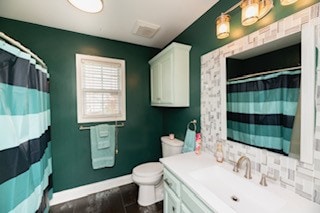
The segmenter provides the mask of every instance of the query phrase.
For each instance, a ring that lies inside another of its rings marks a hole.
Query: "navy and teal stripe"
[[[0,212],[48,212],[49,200],[52,195],[52,170],[50,128],[50,108],[49,85],[49,75],[46,69],[37,64],[35,60],[29,55],[10,45],[0,39],[0,172]]]
[[[0,151],[6,149],[12,148],[18,146],[26,141],[34,139],[39,137],[47,130],[50,125],[50,110],[43,112],[39,113],[20,116],[0,115],[0,137],[1,135]]]
[[[285,153],[288,154],[290,150],[290,141],[288,141],[282,138],[278,137],[271,137],[258,135],[250,134],[245,133],[234,130],[228,128],[227,131],[228,138],[235,141],[239,141],[243,143],[248,145],[252,145],[256,147],[264,148],[268,148],[277,150],[281,150]]]
[[[295,116],[290,116],[282,114],[251,114],[239,113],[227,112],[227,117],[230,122],[234,121],[235,122],[239,122],[251,124],[266,125],[272,125],[281,126],[289,128],[292,128]]]
[[[38,200],[36,194],[41,191],[41,192],[47,187],[48,183],[48,176],[52,173],[51,156],[51,144],[48,142],[48,146],[41,160],[33,164],[31,164],[29,169],[23,173],[15,177],[8,180],[0,185],[0,194],[4,196],[0,200],[0,205],[1,211],[5,212],[9,212],[14,209],[20,205],[24,205],[23,202],[28,202],[28,199],[33,200],[31,201]],[[34,212],[32,211],[24,211],[27,212]]]
[[[19,56],[25,54],[25,53],[18,54],[18,56],[8,52],[0,48],[1,61],[0,68],[0,83],[4,83],[10,85],[18,86],[27,88],[34,89],[45,92],[49,92],[48,74],[42,70],[37,69],[38,66],[32,63],[33,62],[24,58],[20,58]],[[25,66],[29,68],[24,70],[24,75],[21,75],[21,71]]]
[[[229,92],[228,90],[227,98],[228,100],[232,100],[232,102],[242,102],[247,103],[258,102],[279,102],[277,101],[283,102],[281,101],[290,102],[297,102],[299,96],[300,90],[299,86],[298,88],[279,88],[267,90],[258,91],[238,92]]]
[[[290,149],[290,144],[293,124],[297,109],[297,104],[300,93],[300,70],[294,70],[275,73],[262,76],[249,78],[241,80],[236,80],[228,82],[227,89],[227,137],[232,140],[259,147],[281,150],[285,153],[289,153]]]
[[[297,107],[296,102],[277,101],[269,102],[250,102],[252,103],[244,102],[232,102],[232,101],[227,103],[227,110],[228,112],[239,113],[244,113],[249,114],[251,113],[264,115],[263,114],[282,114],[290,116],[295,116],[296,111]]]
[[[21,87],[0,83],[0,99],[6,100],[1,102],[0,109],[0,115],[22,115],[33,114],[49,110],[50,106],[49,94],[35,89],[30,89],[25,87]],[[25,103],[27,104],[20,104]]]
[[[11,148],[0,151],[0,166],[0,171],[7,171],[0,173],[0,184],[4,183],[4,182],[21,174],[29,169],[31,164],[38,162],[43,156],[50,140],[50,128],[39,138],[33,139],[25,142],[16,147]],[[14,170],[10,168],[15,168]]]

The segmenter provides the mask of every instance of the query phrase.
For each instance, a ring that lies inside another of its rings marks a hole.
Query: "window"
[[[78,123],[100,122],[117,121],[124,121],[126,118],[125,91],[125,61],[123,60],[86,55],[76,54],[77,78],[77,113]]]

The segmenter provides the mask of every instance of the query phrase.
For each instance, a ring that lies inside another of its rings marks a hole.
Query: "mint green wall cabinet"
[[[174,107],[189,107],[189,94],[190,96],[189,87],[189,52],[192,47],[187,45],[176,43],[172,43],[157,55],[149,61],[150,67],[151,95],[151,106]]]
[[[213,213],[213,211],[209,208],[186,186],[174,175],[166,169],[164,169],[164,213]]]

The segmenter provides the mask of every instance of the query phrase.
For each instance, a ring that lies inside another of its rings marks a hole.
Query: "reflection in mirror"
[[[301,67],[301,45],[299,36],[295,36],[291,42],[287,42],[286,47],[277,45],[270,48],[265,48],[261,51],[253,52],[247,52],[232,56],[226,60],[227,66],[227,136],[228,140],[234,141],[261,148],[293,157],[299,158],[300,152],[300,89]]]

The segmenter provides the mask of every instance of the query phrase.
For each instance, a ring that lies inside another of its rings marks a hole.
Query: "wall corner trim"
[[[90,184],[85,185],[70,189],[57,192],[53,194],[53,198],[50,201],[50,206],[52,206],[66,202],[72,200],[87,196],[88,195],[96,193],[124,185],[129,184],[133,182],[131,176],[131,174],[123,176],[122,176]]]

